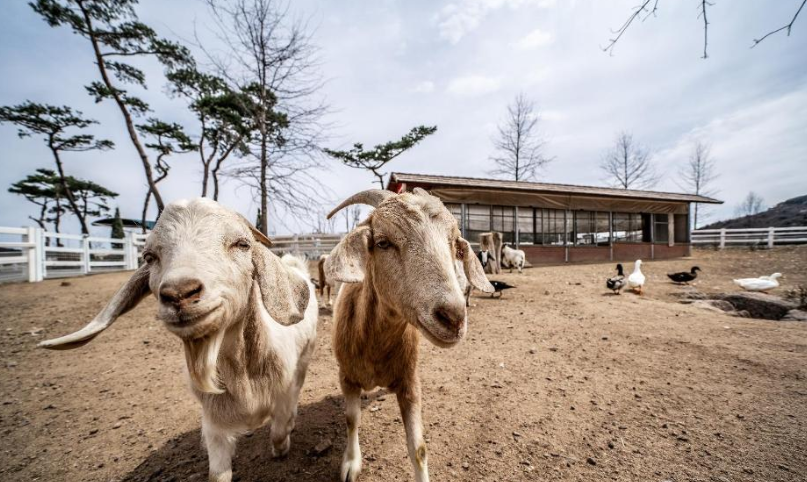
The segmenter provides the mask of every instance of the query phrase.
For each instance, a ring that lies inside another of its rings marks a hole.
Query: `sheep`
[[[284,257],[282,261],[266,247],[272,243],[244,218],[209,199],[196,199],[189,201],[178,201],[167,206],[146,242],[142,265],[89,324],[75,333],[40,343],[42,347],[53,349],[77,348],[89,342],[152,292],[159,302],[157,317],[167,329],[182,340],[190,388],[202,407],[202,433],[209,457],[209,481],[228,482],[232,479],[232,459],[238,435],[255,429],[269,422],[273,457],[286,456],[290,447],[290,433],[294,426],[299,395],[315,345],[318,310],[315,294],[304,265],[298,258]]]
[[[524,250],[514,249],[506,245],[502,249],[502,255],[503,267],[509,267],[511,274],[514,267],[517,268],[518,272],[522,273],[526,258]]]
[[[365,220],[343,238],[333,250],[325,265],[328,277],[345,283],[338,294],[334,312],[333,351],[339,365],[340,386],[345,397],[347,425],[347,442],[340,470],[340,481],[355,482],[361,470],[362,460],[358,437],[362,391],[384,386],[396,394],[406,434],[407,449],[417,482],[428,482],[428,468],[421,416],[421,391],[417,368],[419,332],[437,347],[451,347],[460,342],[467,330],[467,313],[457,271],[457,260],[461,263],[463,274],[474,287],[486,292],[493,290],[468,242],[461,238],[455,219],[438,198],[417,187],[413,193],[395,194],[389,191],[375,189],[357,193],[343,202],[329,214],[329,218],[345,207],[356,204],[367,204],[377,208]]]

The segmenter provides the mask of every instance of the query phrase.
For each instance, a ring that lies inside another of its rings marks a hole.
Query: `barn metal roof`
[[[582,196],[603,197],[673,202],[693,202],[715,204],[722,204],[722,201],[709,197],[689,194],[640,190],[630,190],[614,188],[549,183],[518,181],[466,177],[434,175],[394,172],[391,176],[387,188],[392,189],[393,184],[407,183],[423,187],[427,186],[454,187],[470,188],[484,190],[505,190],[523,192],[567,194]]]

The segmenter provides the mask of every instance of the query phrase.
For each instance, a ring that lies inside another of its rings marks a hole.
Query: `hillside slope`
[[[802,226],[807,226],[807,195],[793,198],[785,201],[763,212],[756,214],[713,223],[700,229],[718,229],[723,228],[732,229],[777,227]]]

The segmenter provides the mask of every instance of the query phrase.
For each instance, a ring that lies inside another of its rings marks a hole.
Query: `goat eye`
[[[243,250],[247,250],[250,248],[250,244],[247,240],[242,239],[237,241],[233,244],[233,247],[238,248]]]
[[[381,239],[375,243],[375,246],[383,250],[387,249],[391,247],[391,243],[387,240],[385,239]]]
[[[152,253],[148,252],[144,253],[143,254],[143,260],[148,264],[152,264],[156,259],[156,258]]]

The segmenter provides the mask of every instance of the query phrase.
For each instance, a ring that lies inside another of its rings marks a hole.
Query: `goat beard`
[[[218,376],[217,361],[226,330],[220,329],[203,337],[192,339],[183,339],[183,345],[188,372],[192,388],[200,393],[217,394],[223,394],[225,390],[220,387],[220,381]]]

